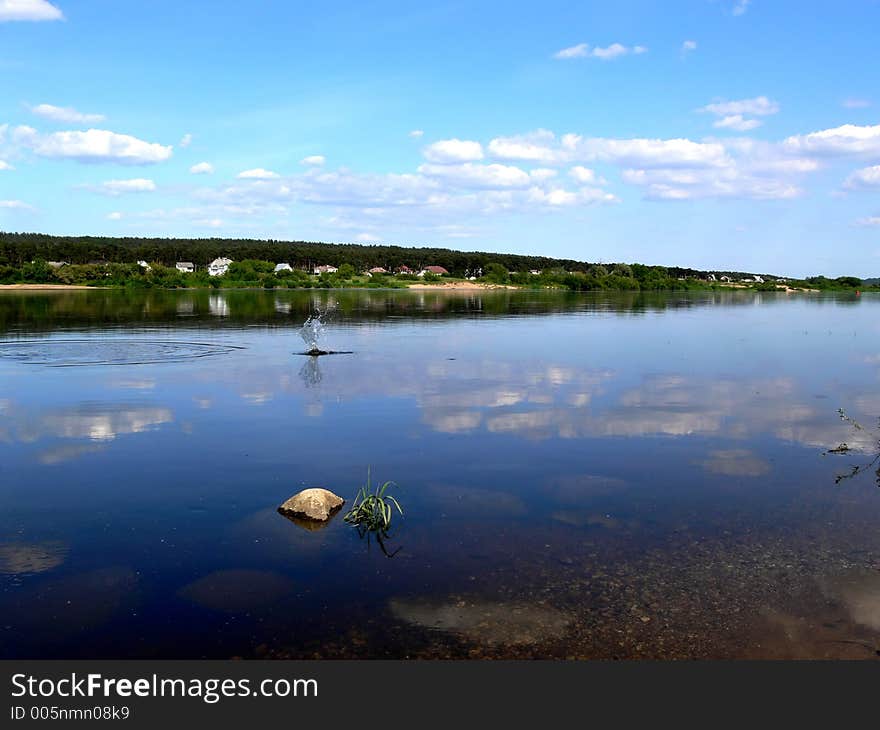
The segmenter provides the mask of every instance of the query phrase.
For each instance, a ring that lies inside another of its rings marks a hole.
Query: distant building
[[[724,275],[720,277],[720,281],[723,282],[729,283],[731,282],[731,278],[728,276]]]
[[[540,270],[533,269],[529,271],[529,274],[536,276],[541,275],[542,271]]]
[[[717,281],[716,277],[713,273],[709,273],[706,278],[706,280],[711,282],[715,282]]]
[[[175,268],[179,271],[183,273],[193,273],[195,270],[195,265],[191,262],[176,262]]]
[[[68,262],[62,261],[47,261],[48,266],[54,269],[59,269],[65,266],[69,265]]]
[[[326,273],[336,273],[339,268],[331,265],[319,265],[314,268],[314,273],[319,275]]]
[[[137,264],[147,272],[151,271],[152,267],[144,260],[139,260],[138,259]]]
[[[427,266],[417,274],[420,277],[424,277],[426,273],[429,273],[440,276],[444,275],[448,275],[449,273],[444,267],[440,266]]]
[[[227,273],[232,260],[224,257],[214,259],[209,265],[208,270],[209,276],[221,276]]]
[[[406,265],[401,265],[395,269],[395,273],[400,274],[414,274],[415,272]]]
[[[289,263],[278,263],[274,269],[274,273],[276,274],[282,271],[292,271],[293,269]]]
[[[368,273],[371,275],[376,274],[386,274],[388,273],[384,268],[380,267],[376,267],[369,269]]]

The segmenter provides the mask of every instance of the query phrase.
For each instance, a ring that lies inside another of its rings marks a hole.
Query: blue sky
[[[81,235],[217,236],[391,243],[542,254],[594,261],[626,261],[791,274],[880,275],[880,74],[876,60],[877,0],[816,5],[776,0],[693,0],[677,2],[326,2],[319,4],[273,1],[0,0],[0,229]]]

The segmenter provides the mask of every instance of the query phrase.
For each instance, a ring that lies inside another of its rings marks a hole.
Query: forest
[[[238,287],[293,288],[384,287],[404,286],[416,277],[410,274],[366,277],[362,273],[377,266],[392,272],[403,265],[417,271],[427,266],[441,266],[449,272],[449,278],[475,278],[490,283],[532,287],[550,287],[578,290],[652,291],[720,288],[722,276],[734,282],[756,279],[753,273],[734,271],[705,271],[679,266],[652,266],[641,264],[593,262],[538,256],[473,251],[469,252],[440,248],[220,238],[132,238],[53,236],[47,234],[0,232],[0,283],[50,283],[153,288],[234,288]],[[802,280],[785,279],[788,286],[817,289],[848,289],[867,288],[858,277],[829,278],[817,276]],[[224,276],[209,277],[207,271],[208,264],[217,257],[228,257],[234,262]],[[766,273],[757,275],[764,281],[748,283],[753,289],[774,290],[781,276]],[[177,261],[193,262],[196,272],[187,275],[174,268]],[[316,276],[310,274],[317,265],[332,265],[340,271]],[[276,263],[289,263],[293,271],[273,272]],[[149,262],[149,268],[138,265],[137,261]],[[428,281],[438,278],[430,274],[425,277]]]

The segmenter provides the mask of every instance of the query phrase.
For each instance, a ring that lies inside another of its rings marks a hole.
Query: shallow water
[[[872,460],[880,433],[880,298],[740,293],[648,295],[559,294],[546,292],[67,292],[0,292],[0,657],[832,657],[877,658],[880,647],[880,493],[873,468],[835,484],[835,477]],[[392,560],[336,516],[324,530],[308,531],[275,512],[278,505],[305,486],[324,486],[351,500],[370,467],[374,480],[394,480],[406,514],[392,529]],[[333,310],[321,346],[350,354],[304,357],[299,330],[314,305]],[[839,407],[864,427],[860,431],[838,417]],[[823,456],[844,441],[850,452]]]

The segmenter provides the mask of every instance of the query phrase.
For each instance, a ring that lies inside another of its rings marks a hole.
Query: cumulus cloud
[[[430,162],[441,164],[446,164],[475,161],[483,159],[484,155],[482,146],[479,142],[454,138],[432,143],[423,149],[423,156]]]
[[[326,159],[323,155],[312,155],[304,158],[300,160],[300,164],[308,166],[324,166]]]
[[[743,15],[747,11],[750,4],[751,0],[737,0],[734,5],[732,9],[732,15],[737,16]]]
[[[212,164],[205,162],[201,162],[196,164],[195,164],[188,169],[191,174],[213,174],[215,170]]]
[[[172,154],[172,147],[144,141],[132,136],[105,130],[91,129],[84,131],[66,131],[44,134],[30,127],[20,125],[12,131],[12,142],[30,150],[41,157],[61,159],[71,159],[86,163],[112,163],[134,165],[154,164],[169,159]]]
[[[698,109],[699,112],[712,114],[719,118],[712,124],[715,128],[739,131],[748,131],[761,126],[762,122],[757,119],[746,117],[756,117],[773,115],[779,112],[779,104],[765,96],[751,98],[739,100],[714,102]]]
[[[563,60],[592,57],[607,61],[626,55],[631,54],[639,55],[644,53],[648,50],[645,46],[639,45],[629,47],[619,43],[614,43],[606,47],[592,47],[586,43],[581,43],[574,46],[562,49],[556,52],[553,57],[559,60]]]
[[[186,148],[192,143],[193,139],[193,134],[187,133],[180,139],[179,146],[182,148]]]
[[[849,175],[844,184],[845,188],[854,190],[863,189],[873,189],[880,188],[880,165],[876,165],[858,170]]]
[[[529,171],[529,176],[533,181],[542,182],[548,180],[557,176],[557,171],[551,168],[536,168]]]
[[[2,160],[0,160],[0,171],[7,170],[13,170],[14,168],[13,166],[9,164]]]
[[[441,179],[457,187],[494,189],[505,188],[527,188],[533,181],[528,173],[517,167],[498,164],[490,164],[486,165],[470,163],[463,163],[456,165],[423,164],[418,168],[418,172],[427,177]]]
[[[598,178],[594,170],[581,166],[574,166],[569,171],[569,176],[581,184],[604,184],[604,181]]]
[[[61,10],[46,0],[0,0],[0,22],[13,21],[47,21],[60,20],[64,17]]]
[[[777,114],[780,108],[777,102],[771,100],[765,96],[760,96],[752,98],[730,101],[721,101],[709,104],[698,110],[720,116],[733,115],[737,114],[763,116]]]
[[[40,104],[29,108],[33,114],[49,120],[59,122],[75,124],[89,124],[98,123],[104,121],[106,117],[101,114],[83,113],[71,107],[60,107],[48,104]]]
[[[698,46],[697,42],[693,40],[685,40],[682,44],[681,49],[681,53],[682,57],[683,57],[696,50]]]
[[[423,137],[424,133],[424,131],[420,129],[414,129],[414,130],[409,131],[408,136],[412,138],[419,138]]]
[[[803,135],[796,135],[786,138],[783,143],[784,148],[789,152],[831,156],[850,155],[866,155],[875,156],[880,155],[880,125],[866,126],[849,124]]]
[[[127,193],[135,193],[152,192],[156,190],[156,185],[154,181],[150,179],[140,178],[122,179],[106,181],[97,186],[84,186],[88,189],[108,195],[115,196]]]
[[[237,176],[238,179],[245,179],[268,180],[281,178],[278,173],[261,168],[257,168],[248,170],[240,172]]]
[[[735,114],[722,117],[714,122],[713,125],[715,128],[728,129],[732,129],[736,131],[748,131],[756,128],[762,125],[762,121],[755,119],[746,119],[740,114]]]
[[[726,164],[727,158],[724,146],[718,142],[696,142],[686,139],[650,139],[640,138],[624,139],[583,137],[575,134],[565,134],[561,138],[546,129],[524,135],[494,138],[488,145],[489,152],[493,157],[504,160],[534,161],[549,164],[604,161],[643,167],[690,166],[709,166]]]

